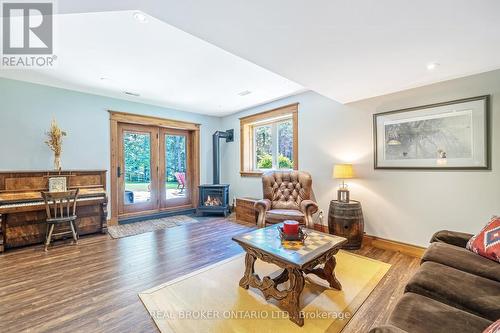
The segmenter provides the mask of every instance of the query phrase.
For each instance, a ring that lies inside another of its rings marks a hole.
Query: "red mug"
[[[291,220],[286,220],[288,221],[284,221],[283,228],[283,232],[288,235],[297,235],[299,231],[299,222]]]

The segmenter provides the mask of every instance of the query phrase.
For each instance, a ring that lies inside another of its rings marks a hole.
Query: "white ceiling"
[[[133,8],[142,10],[181,29],[324,95],[341,102],[346,102],[375,96],[458,77],[500,68],[500,0],[338,0],[251,0],[161,0],[110,0],[60,1],[58,6],[61,11],[68,12]],[[430,62],[437,62],[442,65],[430,73],[425,66]]]
[[[134,18],[134,11],[120,11],[57,15],[54,20],[55,53],[57,57],[56,67],[52,69],[34,70],[0,70],[0,76],[21,80],[163,106],[211,115],[221,116],[259,104],[303,91],[303,87],[265,69],[152,17],[148,17],[147,23],[141,23]],[[124,91],[139,93],[139,97],[125,95]],[[238,95],[245,90],[252,93],[242,96]]]
[[[299,84],[333,99],[344,103],[472,74],[500,68],[500,19],[500,1],[496,0],[316,0],[252,0],[161,0],[82,0],[78,1],[58,0],[59,13],[79,13],[118,10],[140,10],[154,17]],[[108,36],[107,42],[128,37],[122,33],[133,29],[125,26],[116,29],[107,23],[98,33]],[[139,30],[136,39],[152,42],[144,45],[155,50],[159,46]],[[187,88],[183,92],[193,98],[199,98],[198,91]],[[441,64],[432,71],[427,70],[426,65],[432,61]],[[221,103],[235,93],[216,95]],[[218,85],[222,78],[215,76],[208,85]],[[79,34],[86,34],[85,29],[95,30],[85,23]],[[128,62],[119,66],[120,70],[131,70]],[[114,60],[121,61],[125,55],[121,54]],[[138,85],[149,87],[149,80]],[[203,86],[207,90],[206,81],[199,81]],[[239,86],[237,90],[253,90]],[[227,108],[222,114],[236,109]],[[111,39],[111,30],[117,35]],[[125,82],[135,84],[135,79]],[[161,66],[170,66],[164,62]],[[157,73],[161,67],[155,67]]]

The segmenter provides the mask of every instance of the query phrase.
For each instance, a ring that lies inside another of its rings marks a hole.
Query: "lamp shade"
[[[353,171],[352,164],[335,164],[333,170],[333,178],[340,179],[346,179],[353,178]]]

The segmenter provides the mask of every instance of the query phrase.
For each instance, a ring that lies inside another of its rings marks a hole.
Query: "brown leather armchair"
[[[257,223],[258,227],[265,227],[266,223],[273,224],[282,222],[285,220],[295,220],[309,228],[314,228],[312,216],[318,210],[318,206],[315,202],[311,200],[312,192],[312,179],[309,173],[301,171],[271,171],[263,174],[262,178],[263,188],[263,199],[256,202],[254,207],[259,212]]]

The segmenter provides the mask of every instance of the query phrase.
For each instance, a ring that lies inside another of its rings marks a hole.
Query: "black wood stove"
[[[231,130],[224,131],[218,131],[213,134],[213,184],[199,185],[199,201],[197,209],[197,215],[210,214],[223,214],[225,217],[229,215],[230,211],[229,202],[229,184],[220,184],[220,139],[226,139],[226,142],[234,142],[234,130]]]

